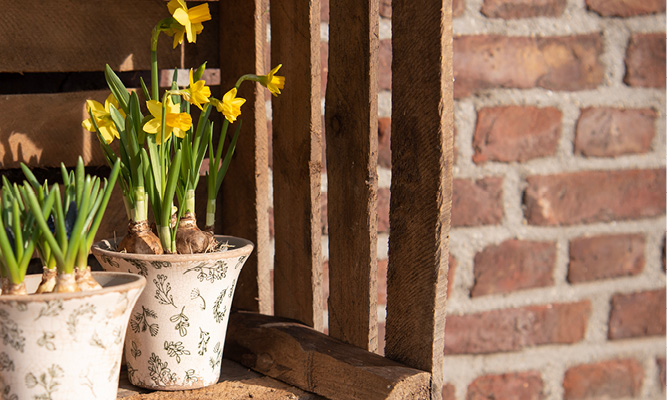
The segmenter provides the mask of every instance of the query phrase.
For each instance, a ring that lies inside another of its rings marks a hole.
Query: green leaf
[[[243,121],[239,120],[239,124],[236,129],[230,145],[228,148],[225,158],[218,172],[216,179],[215,193],[217,194],[219,191],[223,180],[225,176],[233,155],[240,132],[242,122]]]
[[[109,87],[111,92],[118,101],[119,105],[127,115],[129,112],[128,106],[129,98],[129,93],[126,87],[115,73],[108,64],[105,67],[105,78]]]

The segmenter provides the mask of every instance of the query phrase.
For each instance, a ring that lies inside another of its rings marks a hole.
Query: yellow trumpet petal
[[[205,3],[192,8],[188,10],[189,21],[193,24],[199,23],[211,20],[211,16],[209,8],[209,4]]]
[[[280,64],[274,68],[266,75],[260,76],[260,83],[264,86],[268,88],[271,93],[275,96],[281,93],[281,89],[285,88],[284,87],[285,81],[285,76],[276,76],[275,73],[283,66]]]
[[[216,106],[217,110],[223,114],[228,121],[232,123],[236,121],[236,119],[241,113],[240,107],[245,103],[245,99],[236,97],[237,92],[237,88],[231,88],[223,97],[222,102],[217,103]]]

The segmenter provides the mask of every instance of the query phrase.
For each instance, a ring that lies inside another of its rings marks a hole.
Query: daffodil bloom
[[[280,90],[284,88],[285,80],[285,76],[276,76],[275,73],[281,68],[282,64],[280,64],[274,68],[270,71],[268,75],[259,76],[259,82],[264,86],[268,88],[271,93],[276,96],[282,92]]]
[[[219,112],[221,112],[230,123],[236,122],[236,119],[241,113],[240,107],[245,103],[245,99],[236,97],[237,92],[237,88],[231,88],[223,97],[222,101],[215,99],[211,98],[211,104],[213,104]]]
[[[201,4],[188,10],[184,0],[171,0],[167,5],[170,13],[177,22],[184,28],[182,29],[173,25],[166,33],[174,36],[174,48],[178,44],[182,43],[184,34],[187,34],[188,42],[192,43],[196,42],[196,35],[203,31],[203,27],[202,22],[211,20],[211,17],[208,4]]]
[[[107,144],[111,143],[114,139],[120,137],[118,130],[111,117],[110,110],[110,106],[113,105],[124,118],[126,114],[120,109],[117,101],[113,95],[109,94],[105,101],[104,107],[101,103],[94,100],[86,100],[86,108],[92,117],[87,119],[82,122],[82,126],[87,130],[91,132],[95,132],[95,126],[91,118],[95,118],[95,122],[99,129],[99,133]]]
[[[188,88],[184,90],[185,94],[183,97],[187,101],[201,109],[202,109],[201,103],[208,103],[211,92],[209,87],[205,85],[205,81],[203,80],[193,81],[193,70],[190,68],[189,79],[190,84]]]
[[[166,105],[165,125],[164,130],[164,137],[162,137],[162,113],[163,107],[162,103],[155,100],[147,101],[147,107],[149,111],[154,118],[148,121],[144,126],[144,131],[151,134],[157,134],[156,143],[161,144],[173,134],[180,138],[184,138],[187,131],[192,127],[192,119],[190,115],[186,113],[180,113],[180,104],[173,104],[170,96],[167,96]]]

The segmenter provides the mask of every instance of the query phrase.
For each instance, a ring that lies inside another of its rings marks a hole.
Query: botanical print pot
[[[103,289],[85,292],[0,296],[0,393],[3,399],[13,400],[26,399],[61,400],[80,399],[116,400],[124,337],[132,309],[146,283],[144,278],[135,274],[100,272],[93,272],[94,278],[102,285]],[[34,293],[41,280],[41,275],[28,275],[25,281],[28,293]]]
[[[125,344],[125,356],[129,381],[134,385],[156,390],[182,390],[199,388],[217,383],[219,378],[226,331],[234,291],[238,277],[244,263],[254,247],[250,241],[236,237],[215,235],[218,242],[224,244],[224,250],[213,253],[148,255],[116,252],[115,242],[105,241],[93,244],[92,252],[106,271],[125,271],[142,274],[147,280],[146,289],[140,297],[133,310]]]

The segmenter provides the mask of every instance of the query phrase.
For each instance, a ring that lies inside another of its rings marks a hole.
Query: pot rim
[[[119,243],[122,238],[102,240],[93,244],[91,251],[94,255],[104,255],[109,257],[127,259],[150,261],[167,261],[174,262],[203,261],[220,258],[223,254],[225,259],[250,254],[254,248],[254,244],[250,241],[246,239],[238,237],[226,235],[213,235],[218,241],[231,240],[238,242],[238,247],[220,252],[185,254],[162,254],[158,255],[154,254],[123,253],[113,250],[108,249],[111,243]]]
[[[106,294],[114,292],[120,292],[143,288],[146,284],[146,278],[137,274],[121,272],[92,271],[93,277],[102,276],[111,277],[115,277],[126,280],[126,282],[113,285],[90,291],[86,291],[67,293],[48,293],[36,294],[32,293],[27,295],[0,295],[0,303],[15,301],[24,303],[31,302],[61,300],[78,299]],[[24,278],[41,279],[41,274],[29,274]]]

